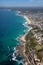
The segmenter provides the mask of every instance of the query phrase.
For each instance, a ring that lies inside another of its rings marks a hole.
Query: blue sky
[[[0,6],[8,6],[21,7],[43,7],[43,0],[0,0]]]

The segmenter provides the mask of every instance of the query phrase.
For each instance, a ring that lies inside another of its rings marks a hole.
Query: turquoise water
[[[2,65],[13,65],[13,61],[9,63],[8,59],[9,60],[9,57],[11,59],[11,56],[8,55],[13,53],[13,49],[19,43],[16,39],[20,34],[24,34],[24,30],[28,29],[21,24],[25,23],[26,21],[22,16],[17,15],[17,12],[14,11],[8,11],[8,10],[0,10],[0,63],[2,63]],[[17,62],[14,62],[14,65],[18,65]],[[6,64],[7,62],[8,64]],[[5,62],[6,62],[6,63]],[[5,64],[4,63],[5,63]],[[11,64],[10,64],[11,63]],[[22,64],[21,65],[22,65]]]

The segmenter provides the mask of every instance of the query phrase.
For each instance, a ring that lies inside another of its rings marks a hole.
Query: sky
[[[2,6],[5,7],[3,6],[8,7],[43,7],[43,0],[0,0],[0,7]]]

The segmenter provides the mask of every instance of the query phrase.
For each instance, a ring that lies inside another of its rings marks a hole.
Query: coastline
[[[25,15],[22,16],[27,20],[25,21],[29,24],[31,24],[31,22],[29,18]]]
[[[25,49],[26,39],[25,38],[28,33],[32,28],[31,26],[29,29],[28,24],[29,24],[30,26],[31,22],[28,18],[27,16],[22,15],[26,20],[26,22],[25,22],[27,25],[28,30],[26,30],[25,34],[23,34],[16,38],[16,40],[20,42],[20,44],[16,46],[16,48],[13,54],[13,56],[12,60],[15,61],[17,56],[19,55],[22,56],[23,54],[24,58],[26,58],[27,61],[24,63],[25,59],[24,60],[23,62],[22,60],[22,64],[24,65],[25,63],[29,63],[30,65],[30,62],[25,53]],[[16,56],[15,54],[16,51]]]
[[[28,33],[32,28],[33,27],[28,28],[29,27],[30,24],[31,26],[31,20],[25,15],[20,15],[22,16],[26,19],[26,23],[25,21],[24,25],[26,28],[27,26],[28,30],[26,30],[26,33],[21,35],[18,37],[17,36],[17,41],[19,41],[26,42],[25,38]]]

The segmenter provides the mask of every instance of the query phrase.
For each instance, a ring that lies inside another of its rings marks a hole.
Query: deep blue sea
[[[13,48],[18,44],[20,43],[15,39],[19,36],[19,35],[24,34],[24,30],[28,29],[27,28],[23,26],[23,22],[24,23],[27,21],[21,16],[17,15],[17,12],[3,9],[0,9],[0,65],[23,65],[21,64],[17,64],[19,63],[11,60],[10,62],[11,57],[12,59]]]

